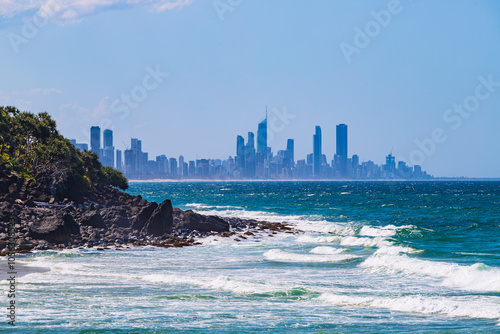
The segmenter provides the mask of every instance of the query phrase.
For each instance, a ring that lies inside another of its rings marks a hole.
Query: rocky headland
[[[138,196],[133,196],[108,185],[98,186],[92,191],[80,191],[70,172],[63,170],[44,170],[37,175],[37,182],[27,181],[9,169],[4,164],[0,164],[0,248],[2,256],[9,252],[9,224],[15,219],[15,252],[25,253],[37,250],[80,248],[94,248],[101,250],[118,247],[151,245],[161,247],[180,247],[196,245],[199,238],[210,235],[216,235],[240,241],[251,237],[262,231],[272,235],[279,231],[291,232],[291,228],[282,223],[273,223],[242,219],[202,215],[191,210],[183,210],[172,207],[171,201],[167,199],[161,203],[149,202]]]

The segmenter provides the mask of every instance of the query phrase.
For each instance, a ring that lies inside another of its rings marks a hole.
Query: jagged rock
[[[79,226],[71,215],[66,213],[58,213],[55,214],[36,221],[31,224],[28,235],[34,239],[42,239],[52,243],[68,243],[72,234],[79,234]]]
[[[55,170],[46,169],[38,174],[36,178],[40,186],[39,190],[46,195],[50,193],[50,197],[54,197],[56,201],[61,201],[66,198],[76,203],[83,203],[83,196],[72,173],[66,169],[59,169]]]
[[[142,208],[136,216],[132,223],[132,230],[134,230],[141,231],[150,217],[158,206],[159,205],[155,202],[151,202],[146,205],[146,206]]]
[[[109,226],[116,225],[122,227],[130,227],[131,222],[130,217],[125,208],[121,206],[113,206],[115,207],[105,208],[100,210],[100,213],[105,223]]]
[[[103,219],[101,215],[96,211],[89,211],[91,212],[86,212],[81,218],[78,223],[83,226],[89,226],[97,228],[106,228],[106,224]]]
[[[167,199],[160,204],[153,212],[151,216],[147,221],[142,230],[147,235],[161,236],[167,233],[172,233],[173,217],[173,209],[171,203],[171,201]]]
[[[196,213],[191,210],[187,210],[182,212],[176,220],[176,224],[173,228],[180,229],[185,229],[191,231],[196,230],[202,232],[222,232],[229,231],[229,224],[225,221],[218,217],[214,216],[204,216]]]

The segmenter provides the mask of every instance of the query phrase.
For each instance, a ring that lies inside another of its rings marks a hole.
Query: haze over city
[[[257,131],[256,125],[265,118],[266,104],[269,112],[269,146],[275,151],[284,149],[289,138],[295,139],[295,157],[302,159],[312,152],[314,127],[321,125],[323,152],[331,161],[336,150],[335,125],[349,124],[349,152],[381,165],[391,151],[398,160],[418,162],[429,174],[440,176],[499,177],[500,70],[499,5],[496,1],[468,2],[444,1],[400,1],[344,2],[316,1],[314,5],[283,1],[134,1],[62,1],[56,2],[8,1],[2,4],[0,40],[2,68],[2,76],[10,79],[0,82],[1,103],[36,112],[47,111],[56,119],[60,132],[67,137],[89,143],[89,128],[95,125],[113,130],[116,149],[129,149],[131,137],[141,138],[144,150],[153,155],[184,156],[186,160],[235,157],[235,137]]]

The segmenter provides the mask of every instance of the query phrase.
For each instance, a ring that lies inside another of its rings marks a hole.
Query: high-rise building
[[[180,155],[179,158],[179,175],[181,175],[182,177],[184,170],[184,159],[183,155]]]
[[[257,152],[262,153],[265,160],[267,157],[267,109],[266,111],[266,117],[263,121],[259,123],[258,127],[257,138]]]
[[[290,163],[291,163],[290,167],[293,168],[295,164],[294,155],[294,139],[288,139],[287,142],[287,147],[286,151],[288,152],[288,158],[290,159]]]
[[[88,144],[86,143],[77,143],[76,142],[75,147],[79,149],[83,152],[84,151],[88,151]]]
[[[394,173],[396,168],[395,157],[394,157],[391,152],[386,158],[386,162],[385,169],[387,173],[387,177],[392,177]]]
[[[168,168],[168,160],[166,156],[164,155],[159,155],[161,156],[156,156],[156,161],[158,165],[158,173],[161,174],[167,174]]]
[[[121,150],[116,150],[116,169],[120,171],[122,171],[122,154]]]
[[[135,166],[134,153],[132,149],[128,149],[124,151],[124,160],[125,162],[124,167],[124,171],[127,176],[130,176],[135,174]]]
[[[113,146],[113,131],[109,129],[105,129],[103,132],[103,147],[109,147]]]
[[[133,158],[132,169],[134,174],[138,174],[138,175],[142,174],[143,170],[144,170],[143,165],[142,144],[141,140],[139,140],[136,138],[131,138],[131,149],[133,153]]]
[[[173,176],[177,176],[177,159],[173,158],[169,158],[169,165],[170,175]]]
[[[101,140],[100,127],[96,126],[92,126],[90,130],[90,140],[91,150],[96,153],[100,156],[101,155],[100,148],[101,150],[101,146],[100,144]]]
[[[336,125],[336,154],[339,159],[339,166],[336,166],[344,178],[347,174],[347,170],[348,148],[348,130],[347,125],[343,124]]]
[[[321,171],[322,149],[322,141],[321,128],[320,126],[316,126],[315,130],[315,134],[313,137],[313,176],[316,177],[320,177],[321,175]]]
[[[236,157],[236,169],[240,171],[241,172],[243,172],[245,165],[245,149],[244,138],[238,134],[237,138]]]
[[[245,153],[245,176],[249,178],[253,178],[255,177],[256,167],[256,163],[255,158],[256,154],[255,152],[254,137],[254,133],[252,132],[248,132],[248,140],[247,144],[244,149]]]
[[[248,137],[247,146],[251,148],[255,149],[255,144],[254,133],[252,132],[248,132]]]
[[[196,168],[195,161],[189,161],[188,168],[188,173],[190,177],[192,177],[196,176]]]
[[[114,153],[113,138],[113,134],[112,130],[106,129],[103,132],[103,148],[102,153],[103,151],[102,161],[103,165],[111,167],[114,167]]]

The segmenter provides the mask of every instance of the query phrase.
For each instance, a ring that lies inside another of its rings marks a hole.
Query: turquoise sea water
[[[48,251],[26,256],[18,260],[32,272],[18,279],[18,326],[33,332],[133,333],[138,332],[173,333],[337,333],[352,332],[375,333],[401,332],[492,333],[500,331],[500,182],[205,182],[131,183],[130,192],[158,202],[169,197],[175,206],[204,213],[288,223],[305,232],[300,234],[261,234],[238,243],[234,238],[206,237],[201,246],[164,249],[150,247],[108,251],[84,250]],[[6,324],[0,327],[0,332],[10,332]]]

